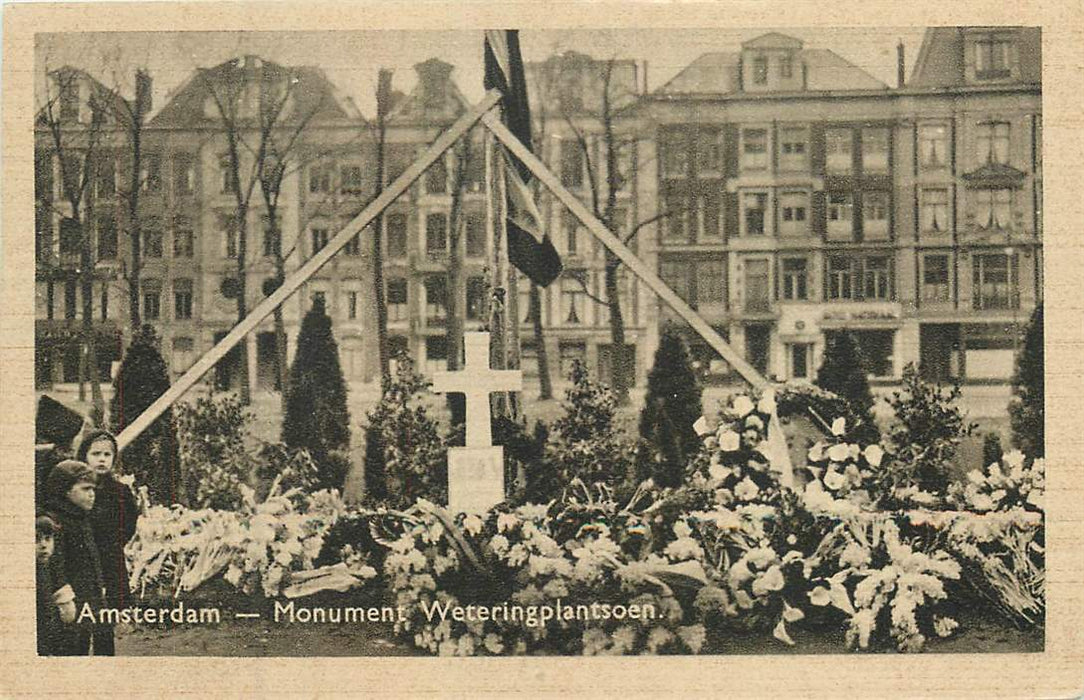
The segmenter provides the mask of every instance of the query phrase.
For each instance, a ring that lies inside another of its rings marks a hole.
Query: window
[[[55,192],[54,173],[54,163],[52,154],[44,152],[36,152],[35,157],[35,198],[41,200],[48,202],[52,201]]]
[[[948,127],[943,125],[922,125],[919,130],[919,158],[921,167],[926,170],[934,170],[946,168],[948,164]]]
[[[576,363],[586,364],[586,345],[581,341],[563,341],[558,344],[559,355],[560,371],[563,378],[569,378],[573,372],[573,368]]]
[[[689,156],[685,134],[679,131],[663,131],[660,136],[659,149],[663,175],[670,178],[687,176],[689,169]]]
[[[721,223],[722,219],[721,215],[722,197],[717,185],[707,186],[701,191],[697,211],[699,222],[699,235],[701,239],[712,238],[719,238],[722,234]],[[615,219],[623,223],[625,216],[618,220],[616,214],[624,214],[624,212],[615,212]],[[618,230],[622,228],[621,224],[617,224]]]
[[[426,361],[426,370],[429,374],[446,370],[447,366],[448,349],[447,338],[444,336],[427,336],[425,339]]]
[[[838,239],[853,239],[853,197],[851,193],[834,192],[828,194],[827,215],[827,232],[830,237]]]
[[[281,255],[281,243],[282,241],[281,230],[277,224],[273,226],[269,217],[263,216],[263,256],[276,256]]]
[[[865,239],[886,239],[888,235],[888,220],[889,198],[887,192],[875,191],[877,192],[864,192],[863,197],[863,234]]]
[[[721,172],[723,168],[723,147],[721,139],[721,132],[716,129],[709,129],[705,128],[696,130],[696,146],[695,151],[697,159],[697,168],[702,173],[706,171]],[[632,144],[628,142],[624,147],[631,157]],[[630,169],[626,167],[626,172]]]
[[[920,202],[920,214],[922,230],[927,232],[942,233],[947,232],[949,224],[948,217],[948,191],[944,189],[927,189],[922,191]]]
[[[118,239],[115,215],[111,212],[105,212],[97,216],[97,232],[98,244],[97,251],[99,260],[107,260],[116,258],[118,251]]]
[[[665,185],[663,198],[665,220],[662,228],[663,236],[676,242],[687,240],[688,234],[687,226],[689,201],[688,193],[682,182],[670,182]]]
[[[946,302],[950,300],[949,289],[949,259],[947,255],[940,254],[936,255],[924,255],[923,260],[923,275],[922,300],[936,302]]]
[[[783,258],[782,263],[782,295],[784,300],[808,300],[808,277],[807,260],[803,258]]]
[[[96,168],[96,181],[95,186],[97,197],[109,197],[116,193],[116,182],[115,161],[112,155],[106,155],[97,159]]]
[[[1017,308],[1019,301],[1017,291],[1017,271],[1016,256],[1000,254],[979,254],[973,256],[973,307],[978,310]]]
[[[976,57],[976,77],[980,79],[991,79],[1007,77],[1011,74],[1011,66],[1010,55],[1011,43],[1008,39],[1000,37],[989,37],[977,41],[975,47]]]
[[[464,171],[464,186],[467,192],[480,192],[483,190],[485,181],[485,168],[484,151],[481,145],[472,143]]]
[[[871,256],[865,260],[864,281],[864,298],[868,300],[890,300],[892,288],[890,269],[890,262],[888,256]]]
[[[858,279],[858,260],[844,256],[835,255],[828,258],[827,284],[828,300],[846,300],[855,299],[857,296],[855,287]]]
[[[385,217],[386,252],[389,258],[404,258],[407,254],[408,222],[408,216],[402,213],[391,213]]]
[[[402,278],[392,278],[387,280],[386,300],[389,322],[400,321],[406,321],[408,318],[408,310],[407,306],[408,302],[407,280]]]
[[[779,149],[779,168],[784,171],[799,171],[808,170],[809,164],[808,158],[807,133],[805,128],[786,127],[781,129],[779,133],[780,144]]]
[[[560,159],[562,184],[567,187],[578,188],[583,186],[584,170],[584,154],[579,143],[572,140],[561,140],[560,145]]]
[[[568,325],[578,325],[584,323],[584,299],[585,295],[584,284],[586,280],[585,272],[581,270],[568,270],[561,280],[561,323]]]
[[[160,316],[161,286],[159,280],[147,279],[142,282],[143,294],[143,318],[146,320],[159,320]]]
[[[352,290],[346,292],[347,297],[348,315],[348,320],[356,320],[358,317],[358,302],[359,292]]]
[[[976,202],[976,218],[979,228],[988,230],[993,229],[1006,230],[1012,228],[1012,194],[1010,189],[980,189],[973,192]]]
[[[447,191],[447,185],[448,173],[446,161],[444,157],[440,157],[426,170],[425,179],[425,191],[429,194],[445,194]]]
[[[725,277],[725,264],[723,260],[701,260],[695,265],[696,279],[696,306],[707,304],[724,304],[726,300]]]
[[[157,222],[146,222],[142,231],[143,240],[142,243],[142,250],[144,258],[159,258],[163,257],[163,235],[162,231],[158,226]]]
[[[882,173],[888,171],[889,149],[889,130],[882,128],[862,129],[862,166],[864,172]]]
[[[142,190],[149,193],[158,192],[161,188],[161,167],[160,156],[157,154],[142,154],[140,178]]]
[[[332,166],[325,164],[311,166],[309,174],[309,193],[330,193],[332,188]]]
[[[192,318],[193,296],[193,284],[191,279],[177,279],[173,281],[174,293],[174,302],[175,320],[187,320]]]
[[[77,308],[77,284],[75,279],[70,279],[65,282],[65,320],[72,320],[76,318]]]
[[[194,363],[194,343],[192,338],[188,337],[175,337],[172,342],[172,353],[171,370],[176,373],[184,372]]]
[[[483,320],[486,304],[486,292],[487,288],[486,281],[483,277],[475,276],[467,278],[466,291],[466,318],[469,320]]]
[[[789,345],[790,373],[790,379],[806,379],[810,377],[811,373],[811,360],[812,352],[808,343],[794,343]]]
[[[828,129],[825,134],[826,162],[826,172],[846,173],[851,171],[853,166],[852,145],[853,137],[850,129]]]
[[[770,308],[770,277],[768,260],[745,260],[745,311],[750,312],[767,312]]]
[[[659,275],[663,282],[683,300],[695,307],[696,300],[693,294],[693,288],[691,276],[689,272],[690,266],[688,262],[681,260],[662,260],[659,264]]]
[[[191,222],[187,217],[176,216],[173,221],[173,257],[178,258],[192,258],[194,255],[194,234]]]
[[[70,200],[82,195],[84,184],[82,181],[82,160],[74,154],[67,154],[61,160],[61,171],[63,191],[64,197]]]
[[[793,58],[789,55],[780,57],[779,68],[780,77],[784,79],[788,79],[793,77]]]
[[[360,166],[356,165],[344,165],[341,170],[341,194],[360,194],[362,191],[362,170]]]
[[[465,219],[466,237],[466,255],[469,257],[485,257],[486,253],[486,234],[483,215],[478,212],[468,212]]]
[[[79,84],[72,78],[59,78],[59,88],[60,120],[65,122],[70,121],[78,121],[80,109],[79,92]]]
[[[808,233],[808,215],[809,197],[806,192],[789,192],[785,191],[780,194],[779,210],[780,218],[780,235],[794,235],[799,236]]]
[[[101,284],[100,305],[100,317],[103,322],[108,320],[109,316],[109,283],[106,282]]]
[[[192,154],[188,153],[175,153],[173,156],[173,183],[174,193],[179,195],[184,194],[189,194],[194,191],[195,177],[195,172]]]
[[[61,255],[75,255],[79,254],[82,244],[82,234],[80,225],[78,221],[69,217],[62,217],[60,223],[60,251]]]
[[[347,243],[344,247],[343,250],[346,255],[355,257],[360,256],[361,252],[360,243],[360,233],[354,235]]]
[[[387,182],[390,183],[400,176],[410,165],[413,161],[415,152],[414,147],[408,144],[389,144],[387,148],[386,162],[385,166]]]
[[[742,198],[744,235],[762,235],[766,234],[765,223],[765,211],[767,207],[767,193],[743,193]]]
[[[768,74],[768,60],[766,56],[756,56],[753,61],[753,82],[757,85],[763,85],[767,84]]]
[[[893,375],[893,356],[895,331],[889,330],[863,330],[853,332],[863,359],[865,367],[869,374],[875,377],[887,377]]]
[[[564,237],[566,253],[573,256],[578,254],[578,241],[577,236],[578,224],[578,220],[572,213],[567,210],[562,210],[562,230]]]
[[[766,129],[742,129],[742,155],[741,166],[743,170],[762,170],[768,168],[768,154],[767,150],[768,140],[768,134]]]
[[[426,317],[428,321],[441,321],[446,317],[447,282],[444,274],[436,274],[425,277],[424,286],[426,301]]]
[[[571,114],[583,110],[583,74],[577,70],[573,70],[561,75],[557,89],[557,96],[558,104],[562,114]]]
[[[236,194],[236,184],[234,180],[231,159],[228,155],[219,156],[220,191],[223,194]]]
[[[446,255],[448,250],[447,231],[447,218],[445,214],[441,213],[429,213],[426,218],[426,252],[431,256],[436,255],[441,256]]]
[[[314,255],[324,248],[327,244],[329,239],[329,230],[325,227],[314,228],[310,230],[311,240],[311,255]]]
[[[976,143],[976,154],[981,164],[1005,164],[1009,163],[1010,137],[1010,124],[1002,122],[990,122],[977,124]]]

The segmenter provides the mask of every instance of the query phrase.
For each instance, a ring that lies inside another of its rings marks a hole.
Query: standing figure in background
[[[77,450],[77,459],[86,463],[97,474],[97,492],[94,507],[90,514],[90,520],[99,559],[101,563],[107,606],[118,609],[127,607],[130,602],[129,574],[123,549],[134,535],[139,511],[136,498],[131,488],[114,470],[118,451],[115,437],[107,430],[95,430],[85,436]],[[94,646],[96,655],[115,655],[114,632],[112,626],[100,625],[95,628]]]

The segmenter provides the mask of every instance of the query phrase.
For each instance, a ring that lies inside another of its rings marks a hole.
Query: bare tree
[[[389,339],[388,341],[386,296],[383,269],[383,212],[374,220],[372,246],[374,291],[376,303],[379,366],[382,388],[386,388],[391,381]],[[386,155],[387,117],[392,107],[392,70],[381,69],[378,74],[377,99],[376,146],[376,188],[373,196],[378,196],[383,191],[386,167]]]
[[[99,426],[104,421],[104,401],[100,384],[96,336],[93,321],[94,243],[94,181],[108,145],[107,138],[110,121],[115,121],[117,96],[81,71],[69,68],[63,68],[47,73],[44,103],[38,114],[37,123],[47,131],[52,151],[59,164],[61,180],[61,196],[66,204],[66,211],[61,210],[61,251],[78,248],[79,261],[75,274],[81,288],[82,336],[83,358],[80,363],[80,400],[85,400],[85,382],[89,379],[93,408],[90,420]],[[85,88],[88,96],[84,103],[80,88]]]

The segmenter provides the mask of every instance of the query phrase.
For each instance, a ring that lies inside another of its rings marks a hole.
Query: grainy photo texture
[[[1044,651],[1043,68],[1038,27],[890,28],[41,33],[34,37],[34,112],[37,651],[39,655],[297,656],[975,653]]]

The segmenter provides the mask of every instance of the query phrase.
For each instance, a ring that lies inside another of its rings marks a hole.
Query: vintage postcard
[[[3,468],[5,475],[4,695],[183,690],[203,695],[724,693],[753,696],[1076,696],[1083,688],[1078,410],[1082,386],[1079,219],[1081,8],[851,4],[828,9],[796,3],[478,5],[210,3],[8,5],[4,20]]]

